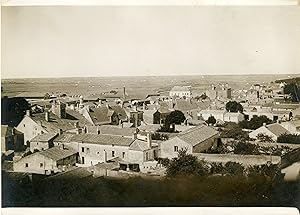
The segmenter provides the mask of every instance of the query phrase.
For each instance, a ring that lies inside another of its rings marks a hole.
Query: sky
[[[189,6],[129,6],[125,7],[93,6],[34,6],[25,7],[1,7],[2,24],[1,37],[1,78],[80,77],[167,75],[236,75],[259,74],[300,74],[300,8],[296,6],[224,7],[202,6],[193,7]]]

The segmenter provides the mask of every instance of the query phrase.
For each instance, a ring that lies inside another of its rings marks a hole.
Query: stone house
[[[13,168],[14,172],[23,172],[41,174],[49,175],[54,173],[61,172],[74,165],[77,161],[77,152],[70,149],[57,147],[53,147],[46,150],[40,152],[36,152],[20,159],[21,160],[14,161]]]
[[[1,152],[3,153],[9,150],[17,151],[21,151],[23,149],[24,145],[24,134],[16,129],[16,128],[5,125],[1,125]]]
[[[276,142],[278,137],[283,134],[290,134],[290,132],[284,128],[281,124],[275,123],[267,125],[265,124],[257,129],[249,133],[249,137],[253,139],[257,139],[258,135],[261,134],[267,135],[269,136]]]
[[[191,87],[185,86],[174,86],[169,93],[169,96],[172,97],[181,97],[179,98],[187,97],[187,98],[191,97],[191,93],[192,95],[190,88]]]
[[[35,136],[33,139],[30,140],[30,151],[33,152],[36,150],[38,150],[40,151],[48,149],[54,146],[53,141],[56,136],[58,136],[58,133],[46,133]]]
[[[172,158],[177,157],[179,149],[186,149],[188,154],[203,152],[209,149],[213,146],[218,144],[219,138],[219,132],[214,129],[211,127],[204,125],[200,125],[178,134],[177,136],[170,139],[166,141],[161,142],[160,145],[160,157],[163,158],[167,158],[171,159]]]

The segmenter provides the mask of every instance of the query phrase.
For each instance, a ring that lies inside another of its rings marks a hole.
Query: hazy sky
[[[266,7],[210,7],[206,6],[196,7],[94,7],[55,7],[2,7],[2,78],[31,77],[63,77],[88,76],[141,75],[176,75],[197,74],[201,75],[210,74],[248,74],[253,73],[300,74],[300,8],[296,6]]]

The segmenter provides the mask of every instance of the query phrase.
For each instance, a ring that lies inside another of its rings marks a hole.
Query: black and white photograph
[[[299,1],[279,0],[279,5],[226,5],[200,4],[201,1],[193,1],[189,4],[75,5],[32,5],[12,4],[8,1],[3,1],[1,11],[1,208],[120,207],[277,207],[295,208],[297,214],[300,207],[300,14]]]

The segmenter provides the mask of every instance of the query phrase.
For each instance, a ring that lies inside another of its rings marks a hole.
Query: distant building
[[[223,121],[226,122],[233,122],[238,124],[240,122],[244,120],[245,120],[244,114],[240,113],[241,112],[236,113],[232,112],[228,112],[224,114],[224,118]]]
[[[210,89],[206,91],[206,95],[212,100],[219,99],[231,99],[232,97],[232,91],[228,84],[219,84],[215,85],[211,85],[211,87]]]
[[[181,97],[179,98],[187,97],[191,97],[191,92],[190,87],[186,86],[174,86],[169,93],[170,97]]]
[[[108,106],[109,107],[96,107],[98,108],[87,107],[83,108],[80,112],[92,125],[107,125],[109,124],[114,125],[118,125],[120,119],[117,112],[115,110]]]
[[[1,152],[3,153],[9,150],[18,151],[22,150],[24,145],[24,134],[15,128],[5,125],[1,125]]]
[[[178,134],[177,136],[170,139],[166,141],[161,142],[160,145],[160,157],[163,158],[167,158],[171,159],[172,158],[177,157],[179,149],[186,149],[188,154],[203,152],[209,149],[214,145],[218,145],[219,136],[219,132],[212,128],[208,126],[204,125],[200,125]]]
[[[209,120],[207,119],[212,116],[217,120],[225,121],[224,120],[224,115],[228,112],[225,110],[201,110],[198,115],[199,119]]]
[[[77,161],[77,152],[66,148],[53,147],[51,148],[40,152],[36,152],[20,159],[21,160],[14,161],[13,168],[14,172],[23,172],[41,174],[49,175],[54,173],[61,172],[74,165]]]
[[[283,121],[280,125],[290,132],[291,133],[295,134],[299,134],[300,136],[300,119],[291,121],[284,122]]]
[[[257,139],[258,135],[261,134],[267,135],[269,136],[276,142],[278,137],[283,134],[290,134],[290,132],[283,127],[283,126],[277,123],[273,123],[275,124],[264,125],[257,129],[249,133],[249,137],[253,139]]]

